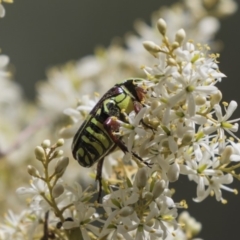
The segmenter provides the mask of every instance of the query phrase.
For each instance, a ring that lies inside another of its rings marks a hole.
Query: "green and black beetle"
[[[120,126],[116,119],[126,122],[126,114],[128,114],[134,110],[137,112],[143,107],[142,103],[146,93],[144,89],[137,85],[145,80],[134,77],[116,85],[106,92],[91,111],[79,129],[74,137],[72,145],[72,152],[74,157],[82,167],[91,167],[94,163],[98,162],[96,179],[100,183],[98,201],[101,194],[101,175],[103,162],[105,156],[114,151],[117,146],[124,152],[128,152],[128,149],[120,137],[114,133],[118,132]],[[132,152],[132,155],[141,161],[143,161],[136,153]]]

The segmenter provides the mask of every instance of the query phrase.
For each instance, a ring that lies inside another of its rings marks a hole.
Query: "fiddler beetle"
[[[118,119],[127,123],[126,114],[128,114],[132,111],[139,112],[142,107],[142,102],[146,93],[144,89],[137,84],[143,83],[144,79],[132,78],[116,85],[106,92],[94,107],[78,130],[73,139],[72,148],[73,157],[77,160],[80,165],[84,167],[91,167],[94,163],[98,162],[97,169],[96,179],[99,183],[99,187],[98,202],[100,199],[101,193],[102,167],[105,156],[114,151],[118,146],[124,153],[128,152],[127,147],[120,137],[114,133],[119,132],[119,123],[115,120]],[[133,156],[142,162],[148,165],[135,152],[131,152]]]

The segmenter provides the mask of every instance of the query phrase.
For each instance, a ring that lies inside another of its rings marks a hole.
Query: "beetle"
[[[129,151],[121,138],[113,133],[119,132],[119,123],[115,120],[118,119],[127,123],[126,115],[134,110],[137,114],[143,106],[143,102],[146,92],[142,87],[137,85],[145,80],[138,78],[132,78],[117,84],[107,91],[90,112],[78,130],[73,139],[72,148],[72,152],[73,156],[82,167],[91,167],[94,163],[98,162],[97,169],[96,179],[99,183],[99,188],[98,203],[100,199],[102,184],[101,185],[102,175],[102,167],[105,156],[106,156],[112,152],[118,147],[125,153]],[[133,152],[131,152],[133,156],[142,162],[148,165],[143,159]]]

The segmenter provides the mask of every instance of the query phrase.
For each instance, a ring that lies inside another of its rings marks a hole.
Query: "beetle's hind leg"
[[[110,117],[104,122],[104,126],[106,130],[114,143],[125,153],[129,152],[126,145],[124,143],[120,138],[115,135],[114,136],[114,132],[118,131],[120,126],[119,127],[119,123],[117,122],[115,117]],[[145,162],[142,158],[132,151],[131,150],[131,154],[141,162],[146,165],[146,166],[151,167],[152,164]]]
[[[97,202],[99,203],[101,198],[102,192],[102,170],[104,159],[105,158],[103,158],[99,160],[97,166],[97,171],[95,180],[99,183],[99,189],[98,193]]]

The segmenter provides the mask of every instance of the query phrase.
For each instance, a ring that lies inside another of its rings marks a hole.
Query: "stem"
[[[67,205],[60,210],[62,213],[67,209],[73,206],[74,206],[72,202],[71,204]]]
[[[46,158],[46,162],[42,162],[43,164],[45,176],[45,181],[49,190],[50,198],[50,200],[43,194],[44,199],[48,202],[51,207],[52,207],[55,214],[61,221],[63,223],[65,220],[63,216],[63,212],[59,209],[55,200],[52,194],[52,191],[53,187],[56,183],[56,178],[53,185],[52,186],[50,182],[51,180],[49,178],[48,165],[51,160],[51,156],[55,149],[56,148],[51,148],[51,149],[47,155],[46,150],[45,152]],[[68,239],[71,240],[69,233],[69,231],[65,230],[65,233]]]

